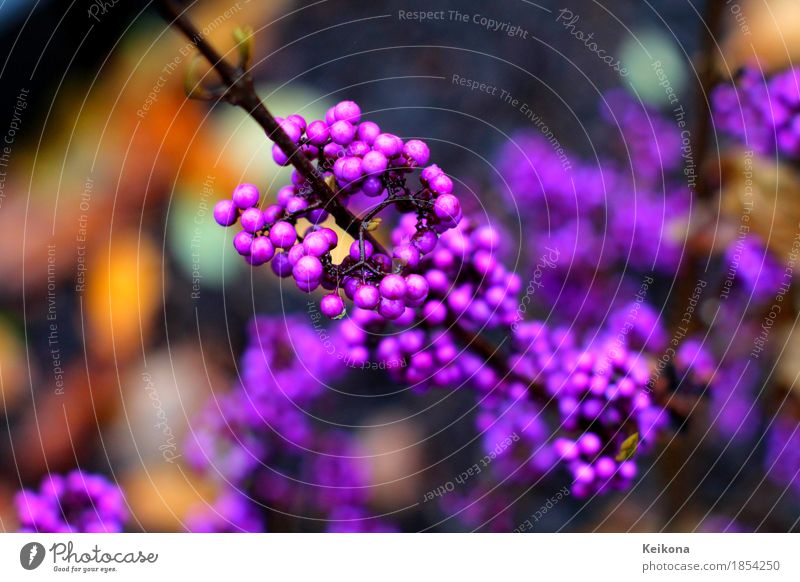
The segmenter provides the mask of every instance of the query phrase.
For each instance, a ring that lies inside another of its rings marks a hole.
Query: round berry
[[[598,453],[599,453],[602,447],[602,443],[599,437],[593,433],[588,432],[582,435],[578,441],[578,445],[581,453],[589,457],[592,457]]]
[[[341,145],[334,143],[329,143],[323,147],[323,154],[325,158],[330,159],[338,159],[345,154],[345,149]]]
[[[415,246],[408,244],[402,244],[394,248],[393,253],[393,257],[402,265],[413,269],[417,267],[420,261],[420,252]]]
[[[264,210],[263,214],[266,224],[270,224],[276,222],[284,212],[284,208],[282,206],[275,204],[269,206]]]
[[[295,228],[289,223],[284,221],[280,221],[275,223],[270,230],[269,237],[274,246],[279,248],[288,249],[293,245],[297,238],[297,234]]]
[[[405,304],[402,300],[385,298],[380,301],[378,309],[378,313],[386,319],[390,320],[394,320],[402,316],[405,310]]]
[[[255,238],[252,243],[250,256],[254,264],[263,264],[270,261],[275,256],[275,248],[267,236],[261,236]]]
[[[292,142],[296,144],[302,136],[303,131],[302,128],[290,120],[287,119],[279,123],[279,126]]]
[[[341,145],[346,145],[353,141],[355,134],[355,127],[348,121],[340,120],[342,121],[337,121],[330,126],[330,136],[334,143]]]
[[[361,170],[366,175],[375,175],[384,172],[388,166],[388,161],[385,155],[378,151],[371,151],[365,155],[361,161]]]
[[[373,150],[378,151],[388,158],[392,158],[402,153],[403,143],[399,137],[395,135],[387,133],[383,133],[376,137],[373,143]]]
[[[438,237],[436,233],[428,229],[416,231],[412,239],[413,244],[419,249],[420,253],[425,254],[429,253],[434,250],[438,241]]]
[[[320,281],[323,274],[323,265],[317,257],[307,255],[300,258],[294,266],[292,272],[293,277],[299,282]]]
[[[280,253],[275,255],[275,256],[271,263],[271,267],[273,271],[278,277],[285,278],[290,276],[292,272],[292,265],[286,253]]]
[[[272,155],[273,159],[277,165],[282,166],[288,166],[290,162],[289,161],[289,157],[276,143],[272,147]]]
[[[372,310],[380,303],[380,292],[376,286],[369,284],[363,284],[356,289],[353,298],[354,304],[358,307],[362,309]]]
[[[427,145],[420,140],[412,139],[405,143],[403,148],[403,152],[411,165],[419,167],[420,166],[424,166],[429,161],[430,155],[430,151]]]
[[[405,277],[406,287],[406,297],[414,301],[418,301],[426,297],[429,291],[429,287],[428,283],[424,277],[418,274],[412,274]]]
[[[335,163],[333,170],[335,175],[339,181],[348,184],[359,180],[362,176],[361,159],[354,157],[339,158]]]
[[[486,225],[475,230],[472,235],[472,239],[476,246],[484,250],[493,251],[499,247],[500,241],[500,236],[498,232],[494,227]]]
[[[285,207],[289,200],[295,197],[297,191],[295,187],[290,185],[286,185],[279,189],[276,195],[276,203],[281,206]]]
[[[443,173],[442,173],[432,178],[429,182],[429,188],[438,195],[451,194],[453,190],[453,184],[451,179]]]
[[[226,227],[235,224],[238,218],[238,213],[237,208],[233,201],[228,199],[220,201],[215,205],[213,213],[215,221],[220,225]]]
[[[306,129],[306,134],[309,142],[314,145],[320,147],[325,145],[330,137],[328,124],[323,121],[317,120],[309,124]]]
[[[460,218],[461,214],[461,207],[458,198],[450,194],[445,194],[438,197],[434,203],[434,213],[441,221],[457,222],[457,218]]]
[[[325,116],[325,121],[329,126],[333,124],[336,120],[335,115],[335,106],[332,106],[326,111]]]
[[[402,276],[395,274],[391,274],[384,277],[381,281],[379,286],[381,296],[390,300],[397,300],[401,299],[405,296],[407,287],[405,280]]]
[[[344,303],[337,293],[333,293],[323,297],[320,303],[320,308],[323,314],[328,317],[334,319],[342,317],[345,313],[345,307]]]
[[[302,244],[308,255],[319,257],[330,251],[330,244],[326,235],[321,232],[317,231],[308,235],[304,240]]]
[[[361,189],[365,196],[371,197],[375,197],[381,194],[384,190],[384,186],[380,177],[372,175],[365,178],[361,185]]]
[[[253,238],[252,234],[245,231],[241,231],[234,236],[233,243],[234,247],[239,254],[243,256],[247,256],[250,255]]]
[[[363,141],[359,140],[355,140],[347,146],[346,151],[348,155],[357,157],[362,158],[371,151],[370,145]]]
[[[373,122],[366,121],[359,124],[357,132],[359,140],[360,140],[372,146],[376,137],[382,133],[378,125]]]
[[[292,266],[296,265],[296,264],[300,259],[308,254],[302,244],[298,244],[291,247],[287,253],[288,260]]]
[[[428,322],[433,325],[439,325],[445,322],[447,314],[447,309],[441,301],[433,300],[426,303],[423,308],[423,315]]]
[[[308,202],[303,198],[296,196],[287,202],[286,207],[286,211],[293,214],[303,212],[308,206]]]
[[[324,235],[328,241],[329,245],[331,249],[336,247],[338,243],[338,236],[335,231],[329,228],[321,228],[318,232]]]
[[[430,289],[437,293],[442,294],[446,293],[449,287],[449,279],[443,271],[438,269],[430,269],[424,275]]]
[[[238,208],[243,210],[257,205],[259,200],[259,193],[258,189],[254,184],[244,183],[237,186],[234,190],[232,198],[233,202]]]
[[[296,113],[287,117],[286,121],[293,123],[303,131],[306,129],[307,125],[306,119]]]
[[[362,258],[360,252],[360,245],[359,241],[353,241],[350,247],[349,252],[350,257],[354,259],[354,260],[358,260]],[[372,255],[374,251],[374,247],[370,242],[365,240],[364,243],[364,252],[365,256],[364,259],[369,259]]]
[[[434,164],[427,167],[421,172],[420,178],[423,183],[427,184],[434,178],[439,175],[443,174],[443,172],[438,165]]]
[[[249,208],[243,212],[241,216],[241,225],[244,230],[250,233],[254,233],[262,229],[265,224],[264,214],[257,208]]]
[[[337,120],[347,121],[353,124],[358,124],[360,120],[361,110],[359,106],[354,101],[343,101],[334,106],[334,118]]]

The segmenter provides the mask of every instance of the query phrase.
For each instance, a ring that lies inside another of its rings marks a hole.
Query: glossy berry
[[[221,200],[215,205],[213,214],[215,220],[219,225],[227,227],[236,223],[238,216],[237,208],[232,200]]]

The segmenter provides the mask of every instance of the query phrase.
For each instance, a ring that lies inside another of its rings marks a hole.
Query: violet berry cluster
[[[343,323],[343,335],[347,339],[350,359],[357,362],[369,360],[371,349],[378,361],[384,362],[396,380],[409,384],[418,390],[433,386],[455,386],[465,381],[473,382],[483,390],[492,390],[498,379],[496,372],[477,355],[459,345],[452,326],[469,333],[511,325],[517,316],[518,297],[522,285],[518,275],[506,269],[498,258],[500,233],[490,225],[479,226],[465,219],[456,227],[441,235],[437,247],[419,263],[418,273],[408,276],[427,290],[419,310],[408,310],[397,319],[385,318],[383,313],[357,309],[350,320]],[[418,233],[414,214],[404,215],[391,237],[398,246],[406,240],[414,240]],[[406,361],[408,365],[396,365]]]
[[[275,203],[261,209],[259,188],[251,184],[241,184],[234,190],[232,199],[219,201],[213,210],[216,221],[225,227],[240,223],[242,230],[233,237],[234,248],[253,266],[269,263],[279,277],[292,277],[301,291],[309,293],[321,287],[328,292],[320,302],[321,312],[331,318],[341,318],[346,312],[340,290],[359,308],[376,312],[386,319],[398,319],[409,308],[418,307],[425,302],[429,290],[425,279],[414,274],[423,258],[434,250],[440,234],[456,226],[462,217],[460,202],[453,194],[453,181],[436,165],[429,165],[430,151],[425,142],[415,139],[404,141],[394,134],[386,133],[374,122],[361,120],[361,108],[353,101],[343,101],[328,110],[324,120],[307,121],[299,114],[278,120],[281,128],[297,148],[294,152],[285,152],[275,143],[272,152],[275,163],[289,165],[293,156],[303,156],[314,164],[314,170],[335,192],[335,200],[325,200],[306,177],[294,170],[291,184],[280,188]],[[402,212],[415,212],[416,235],[393,246],[390,256],[376,251],[367,234],[377,223],[376,216],[390,205]],[[359,196],[373,199],[367,212],[359,221],[359,236],[349,244],[347,256],[336,265],[331,253],[342,244],[336,231],[323,225],[333,204],[346,206],[351,199]],[[414,170],[419,170],[419,188],[412,188],[407,178]]]
[[[57,533],[82,533],[121,532],[128,517],[128,510],[121,489],[101,475],[90,474],[79,470],[74,470],[65,475],[48,475],[43,480],[37,492],[25,488],[16,494],[14,501],[20,523],[20,532]]]
[[[800,69],[792,68],[766,79],[761,71],[754,69],[744,69],[733,84],[720,85],[712,92],[711,99],[715,124],[723,131],[731,135],[761,154],[780,154],[794,160],[800,159]]]

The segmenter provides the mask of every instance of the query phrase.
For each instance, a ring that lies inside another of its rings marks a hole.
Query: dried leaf
[[[636,454],[639,443],[639,433],[636,432],[625,439],[621,445],[618,453],[615,458],[619,462],[631,459]]]

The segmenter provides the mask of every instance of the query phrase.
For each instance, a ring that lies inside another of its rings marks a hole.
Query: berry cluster
[[[387,531],[390,527],[368,513],[368,477],[362,454],[351,434],[321,426],[320,412],[314,408],[326,391],[322,379],[333,381],[345,371],[336,358],[332,358],[318,335],[308,322],[296,317],[284,319],[260,316],[250,325],[248,343],[240,362],[241,382],[230,392],[212,397],[195,425],[187,447],[187,459],[194,468],[220,481],[221,494],[212,507],[199,508],[188,523],[192,531],[268,531],[286,514],[307,517],[331,531]],[[334,331],[330,342],[338,347],[340,340]]]
[[[723,131],[731,135],[761,154],[781,154],[792,160],[800,159],[800,69],[793,68],[766,79],[758,69],[743,69],[734,84],[720,85],[712,92],[711,99],[715,124]]]
[[[275,143],[272,157],[279,165],[288,165],[294,156],[302,156],[316,164],[314,170],[335,192],[335,200],[325,200],[307,178],[294,170],[291,183],[278,191],[276,203],[260,209],[258,188],[251,184],[241,184],[234,190],[232,199],[220,201],[214,208],[215,219],[221,226],[231,226],[239,222],[243,229],[234,236],[233,246],[252,266],[271,262],[272,270],[280,277],[293,277],[300,291],[311,292],[320,287],[328,291],[320,303],[321,312],[332,319],[345,316],[345,305],[339,289],[361,309],[378,311],[384,319],[398,319],[408,307],[420,306],[425,300],[428,290],[424,280],[414,274],[422,259],[436,247],[439,234],[456,226],[461,219],[461,204],[453,192],[453,182],[437,165],[428,165],[430,150],[424,142],[414,139],[404,141],[394,134],[384,133],[375,122],[361,121],[360,107],[352,101],[343,101],[328,110],[324,120],[307,121],[297,114],[279,120],[280,127],[298,149],[286,153]],[[351,198],[358,195],[374,199],[369,210],[359,221],[359,237],[350,243],[347,256],[338,264],[334,264],[331,253],[340,246],[339,236],[333,229],[322,226],[333,204],[346,206]],[[375,226],[377,214],[390,205],[401,211],[415,213],[415,236],[394,246],[390,256],[376,251],[366,234]],[[407,174],[420,168],[420,187],[414,190],[408,185]],[[310,224],[303,229],[297,222],[303,218]]]
[[[102,476],[75,470],[65,475],[50,475],[44,478],[38,492],[24,489],[17,493],[14,500],[21,526],[20,532],[59,533],[112,533],[121,532],[128,517],[128,512],[121,489]]]
[[[572,438],[560,437],[554,441],[556,453],[565,462],[573,477],[572,493],[580,498],[612,489],[626,489],[636,474],[636,466],[632,458],[637,450],[653,441],[659,429],[664,427],[669,419],[661,408],[654,404],[649,394],[648,385],[651,375],[651,364],[639,354],[631,351],[613,336],[597,341],[582,349],[575,348],[575,342],[563,335],[552,337],[544,326],[535,322],[527,322],[517,328],[514,348],[520,352],[514,360],[516,371],[537,375],[543,380],[546,390],[557,402],[561,429],[577,436]]]
[[[393,321],[393,333],[389,334],[388,320],[380,310],[376,313],[361,309],[355,311],[351,320],[344,323],[343,331],[348,343],[351,358],[356,361],[368,360],[370,346],[374,347],[377,358],[385,363],[396,379],[409,383],[420,389],[430,384],[440,387],[454,385],[469,379],[485,390],[493,389],[498,378],[494,370],[473,353],[461,351],[450,327],[455,321],[459,330],[474,331],[512,325],[517,315],[517,296],[521,287],[519,276],[507,270],[498,259],[497,254],[500,243],[499,233],[491,226],[478,227],[464,219],[459,225],[439,236],[439,245],[418,264],[418,273],[406,277],[415,280],[425,292],[418,304],[422,308],[417,311],[408,309]],[[398,227],[393,231],[393,243],[401,246],[405,240],[413,240],[419,235],[413,214],[403,216]],[[388,365],[407,360],[408,366]],[[355,292],[356,305],[361,308],[357,297],[363,286]]]

